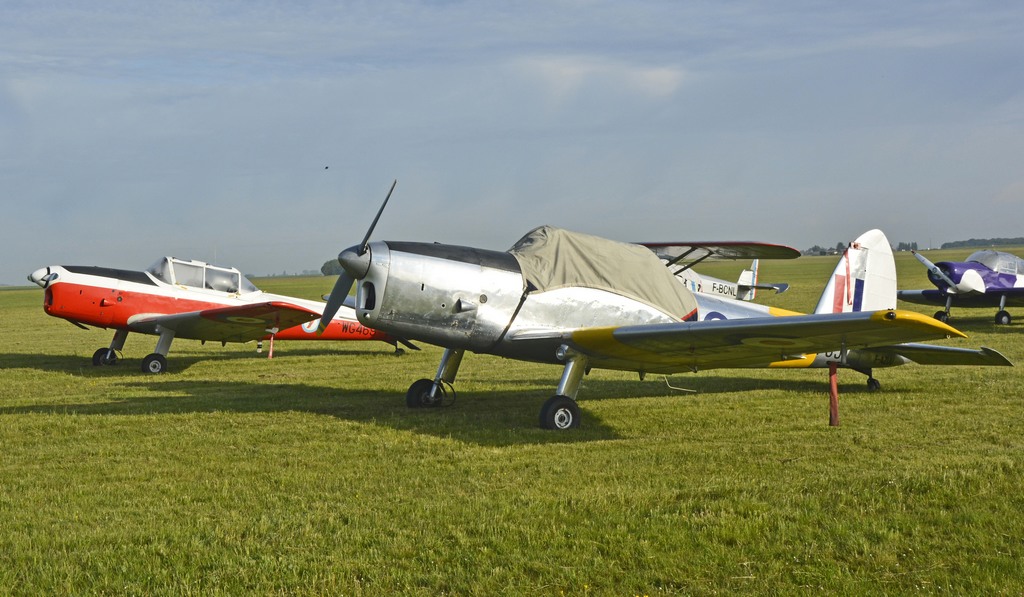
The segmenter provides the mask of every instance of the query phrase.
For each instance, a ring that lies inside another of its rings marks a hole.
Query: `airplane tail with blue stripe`
[[[829,280],[815,310],[816,314],[883,310],[896,308],[896,271],[891,247],[884,233],[876,229],[864,233],[847,247]]]

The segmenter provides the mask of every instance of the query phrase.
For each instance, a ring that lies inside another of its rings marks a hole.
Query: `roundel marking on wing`
[[[246,324],[262,324],[266,322],[262,319],[249,317],[239,316],[229,316],[225,318],[225,320],[233,323]]]
[[[745,345],[773,348],[783,348],[797,346],[798,342],[795,340],[790,338],[770,337],[753,337],[741,339],[741,343]]]

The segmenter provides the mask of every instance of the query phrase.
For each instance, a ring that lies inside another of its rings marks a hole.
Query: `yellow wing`
[[[588,357],[588,364],[593,367],[657,373],[670,373],[717,368],[767,366],[776,362],[800,359],[809,354],[880,346],[965,335],[948,325],[918,313],[898,310],[871,312],[809,315],[597,328],[578,330],[567,335],[567,344]]]

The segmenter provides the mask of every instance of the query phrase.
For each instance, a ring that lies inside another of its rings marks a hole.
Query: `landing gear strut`
[[[109,348],[99,348],[93,355],[92,360],[93,366],[110,365],[116,365],[119,359],[117,351]]]
[[[1006,299],[1007,301],[1006,293],[1000,296],[999,310],[995,316],[995,325],[1010,325],[1012,319],[1009,313],[1005,309]]]
[[[154,352],[146,356],[142,362],[141,369],[143,373],[156,374],[166,372],[167,368],[166,354],[168,353],[170,346],[175,334],[174,330],[159,327],[160,336]]]
[[[440,406],[448,399],[449,389],[451,393],[451,401],[455,400],[455,392],[452,385],[456,376],[464,354],[464,350],[446,349],[443,355],[434,379],[420,379],[413,383],[407,391],[406,400],[408,408],[436,407]]]
[[[578,353],[565,345],[561,345],[556,353],[556,357],[566,363],[555,395],[546,401],[542,407],[540,414],[540,428],[554,430],[565,430],[579,427],[581,414],[575,399],[583,378],[587,370],[587,360],[585,356]]]
[[[119,329],[116,332],[108,348],[99,348],[93,355],[92,360],[93,366],[108,365],[116,365],[119,360],[119,354],[122,350],[128,334],[128,330]]]
[[[952,295],[947,295],[944,310],[937,311],[934,315],[934,318],[940,322],[947,323],[950,317],[950,311],[952,304],[953,299]]]

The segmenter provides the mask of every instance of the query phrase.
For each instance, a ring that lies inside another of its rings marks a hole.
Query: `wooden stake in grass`
[[[837,364],[832,362],[829,366],[829,385],[830,389],[829,394],[829,426],[839,426],[838,396],[837,375]]]

